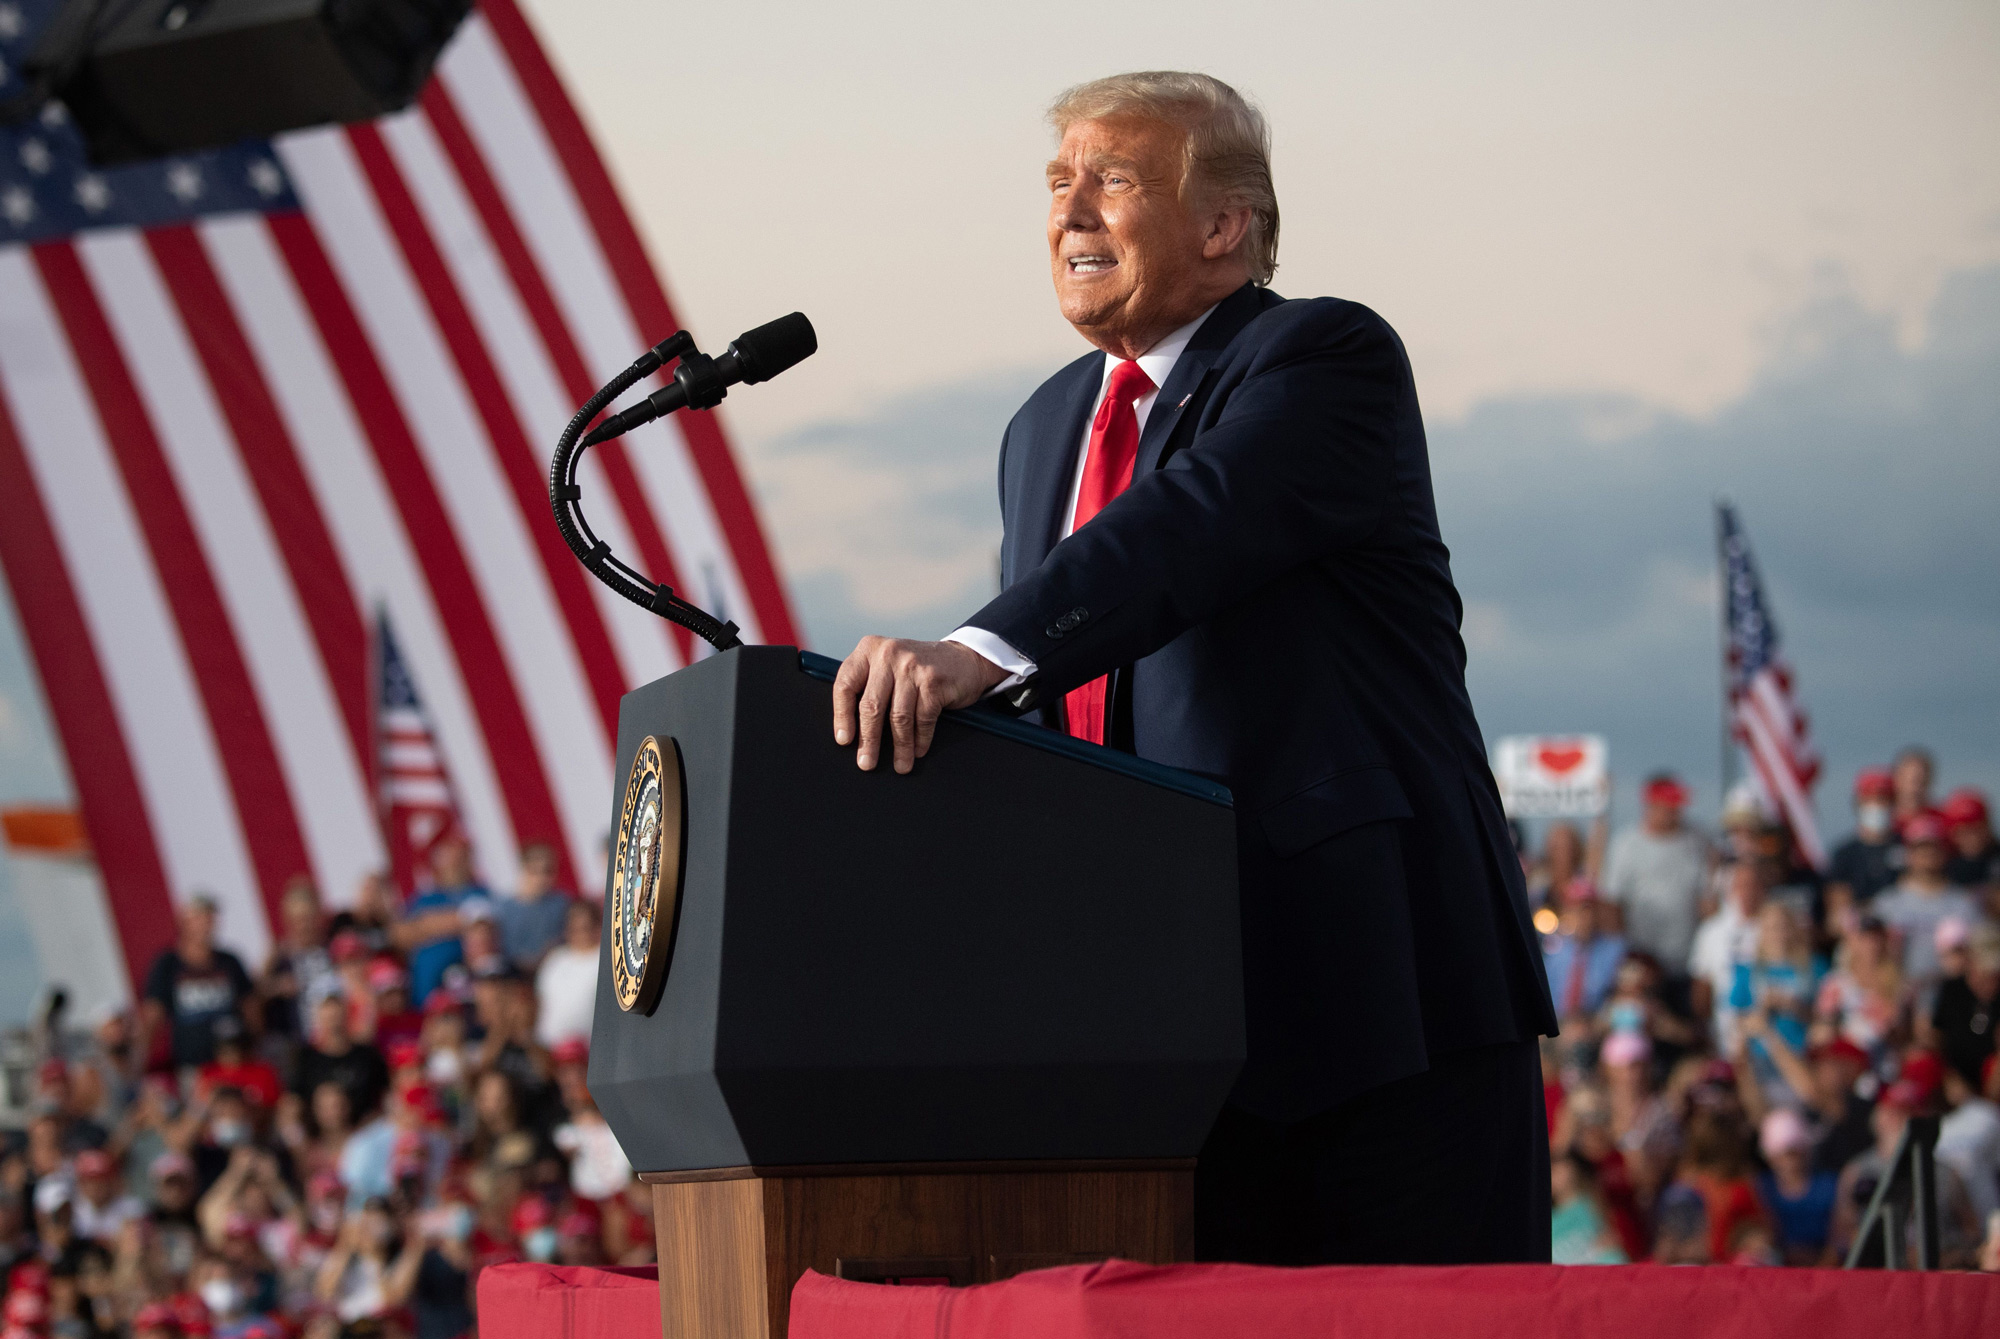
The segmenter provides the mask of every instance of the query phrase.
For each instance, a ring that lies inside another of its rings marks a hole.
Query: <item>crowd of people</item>
[[[473,1330],[476,1272],[503,1259],[629,1265],[653,1259],[649,1201],[584,1084],[598,968],[599,906],[558,889],[555,852],[531,846],[511,895],[479,886],[464,842],[445,839],[414,897],[376,877],[336,913],[304,879],[285,889],[275,947],[255,969],[218,942],[215,904],[196,896],[181,909],[176,943],[153,962],[138,1005],[75,1030],[45,1025],[32,1116],[0,1151],[0,1273],[6,1278],[3,1339],[363,1339],[374,1334],[455,1339]],[[1646,784],[1642,822],[1615,838],[1556,822],[1523,857],[1563,1035],[1544,1044],[1556,1260],[1838,1264],[1913,1115],[1943,1117],[1936,1154],[1945,1264],[2000,1269],[2000,1114],[1993,1031],[2000,1018],[2000,858],[1985,797],[1968,790],[1933,799],[1931,758],[1914,748],[1855,780],[1855,831],[1821,872],[1802,861],[1785,826],[1752,801],[1728,805],[1719,842],[1686,823],[1687,790],[1664,774]]]
[[[1523,858],[1562,1036],[1544,1042],[1544,1080],[1551,1134],[1554,1256],[1561,1263],[1665,1262],[1830,1266],[1842,1263],[1914,1117],[1940,1118],[1935,1157],[1943,1266],[2000,1270],[2000,1078],[1995,1069],[1995,1024],[2000,1021],[2000,857],[1986,796],[1970,788],[1935,797],[1933,758],[1913,747],[1854,778],[1854,829],[1819,870],[1803,858],[1787,826],[1746,786],[1731,793],[1716,840],[1686,822],[1687,788],[1667,773],[1646,781],[1641,821],[1611,840],[1601,820],[1587,832],[1555,822]]]
[[[406,899],[384,879],[369,879],[350,908],[331,913],[308,880],[283,891],[277,940],[267,960],[253,967],[218,941],[215,903],[197,896],[180,909],[176,942],[153,962],[138,1005],[75,1030],[44,1024],[31,1118],[0,1153],[0,1273],[5,1279],[4,1339],[361,1339],[372,1334],[455,1339],[474,1331],[475,1275],[485,1264],[514,1259],[577,1264],[641,1264],[654,1258],[650,1203],[584,1084],[599,956],[599,905],[558,890],[555,851],[535,845],[522,853],[519,887],[501,896],[476,883],[466,844],[450,837],[434,847],[423,889]]]

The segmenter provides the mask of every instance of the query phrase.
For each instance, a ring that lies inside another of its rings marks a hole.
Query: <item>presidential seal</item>
[[[609,912],[613,985],[622,1009],[649,1015],[659,1000],[671,954],[675,911],[681,886],[683,798],[681,756],[675,739],[649,736],[642,741],[628,774],[615,841]]]

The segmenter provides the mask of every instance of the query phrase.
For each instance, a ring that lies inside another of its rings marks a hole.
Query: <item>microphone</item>
[[[711,358],[693,349],[690,341],[681,354],[672,383],[625,410],[611,416],[584,437],[581,446],[588,447],[607,441],[679,408],[709,409],[726,397],[727,387],[738,383],[755,384],[773,378],[817,351],[816,333],[806,315],[796,312],[741,334],[720,357]]]

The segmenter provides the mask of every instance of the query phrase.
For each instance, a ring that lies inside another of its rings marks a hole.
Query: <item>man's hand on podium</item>
[[[863,770],[873,770],[880,755],[885,718],[893,746],[893,768],[898,773],[907,773],[929,749],[941,711],[972,706],[1007,676],[1007,671],[960,643],[909,640],[865,636],[841,666],[833,685],[834,737],[842,747],[858,740],[857,765]]]

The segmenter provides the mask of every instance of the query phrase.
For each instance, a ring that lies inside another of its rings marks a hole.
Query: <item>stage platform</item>
[[[1116,1261],[1044,1270],[978,1288],[890,1287],[806,1274],[792,1292],[790,1339],[1294,1339],[1425,1339],[1461,1335],[1511,1339],[1612,1335],[1625,1339],[1870,1339],[1905,1335],[1933,1339],[1989,1339],[2000,1334],[2000,1275],[1663,1266],[1272,1269],[1237,1265],[1148,1266]],[[658,1287],[651,1269],[608,1270],[517,1264],[487,1268],[478,1281],[480,1339],[659,1339]]]

